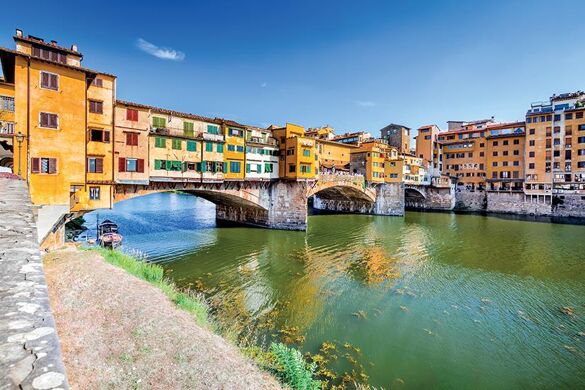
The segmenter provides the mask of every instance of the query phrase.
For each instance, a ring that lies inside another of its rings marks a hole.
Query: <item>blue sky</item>
[[[329,124],[339,132],[365,130],[377,134],[380,128],[393,121],[413,128],[435,122],[444,128],[446,120],[471,120],[493,116],[502,121],[521,119],[530,102],[547,99],[551,94],[585,89],[584,1],[384,1],[216,1],[184,3],[167,0],[163,2],[144,1],[137,5],[106,1],[90,2],[28,1],[24,12],[18,2],[3,4],[4,21],[0,26],[0,45],[12,48],[14,28],[65,45],[76,43],[85,56],[83,65],[118,75],[118,98],[209,116],[222,116],[248,124],[263,126],[291,122],[310,127]]]

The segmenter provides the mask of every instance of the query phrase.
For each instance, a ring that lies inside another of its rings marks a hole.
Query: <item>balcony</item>
[[[220,142],[224,141],[224,136],[220,134],[213,134],[205,132],[203,133],[201,133],[203,139],[209,141],[213,141]]]
[[[0,122],[0,136],[10,136],[14,135],[14,123],[10,122]]]

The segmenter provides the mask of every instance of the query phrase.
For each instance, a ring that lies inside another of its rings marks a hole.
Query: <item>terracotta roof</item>
[[[5,53],[16,55],[42,62],[51,64],[74,70],[82,71],[86,73],[98,75],[98,74],[105,75],[116,78],[118,76],[100,71],[98,71],[83,67],[79,66],[75,66],[45,59],[37,57],[32,56],[25,53],[19,52],[15,50],[9,49],[4,47],[0,47],[0,53],[4,52]]]
[[[84,56],[80,52],[58,45],[57,45],[55,41],[47,42],[40,38],[30,36],[24,37],[25,36],[20,37],[15,35],[13,38],[16,41],[20,40],[26,42],[43,46],[49,48],[54,49],[82,57]]]
[[[119,104],[133,107],[147,109],[155,111],[163,114],[185,118],[206,122],[218,124],[224,124],[228,126],[239,127],[243,129],[247,126],[231,120],[217,117],[213,118],[203,116],[195,114],[187,113],[143,104],[137,103],[121,100],[116,100],[116,103]]]
[[[421,130],[419,129],[424,129],[434,127],[440,128],[435,124],[431,124],[429,125],[424,125],[419,127],[418,129]]]
[[[525,122],[523,121],[518,121],[514,122],[499,123],[495,124],[486,126],[486,130],[490,130],[507,128],[512,127],[525,127]]]

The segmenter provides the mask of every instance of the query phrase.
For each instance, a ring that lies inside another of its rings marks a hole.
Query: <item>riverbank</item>
[[[269,374],[262,371],[239,352],[237,348],[199,324],[201,319],[196,322],[192,313],[179,308],[159,289],[106,262],[96,251],[81,251],[72,247],[46,254],[44,264],[50,299],[61,344],[63,359],[72,389],[113,388],[237,388],[278,389],[281,385]]]

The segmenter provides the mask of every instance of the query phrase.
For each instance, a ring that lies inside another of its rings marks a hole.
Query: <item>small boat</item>
[[[121,245],[122,241],[122,235],[119,234],[118,229],[118,225],[107,219],[98,225],[98,240],[99,244],[103,247],[114,249]]]

